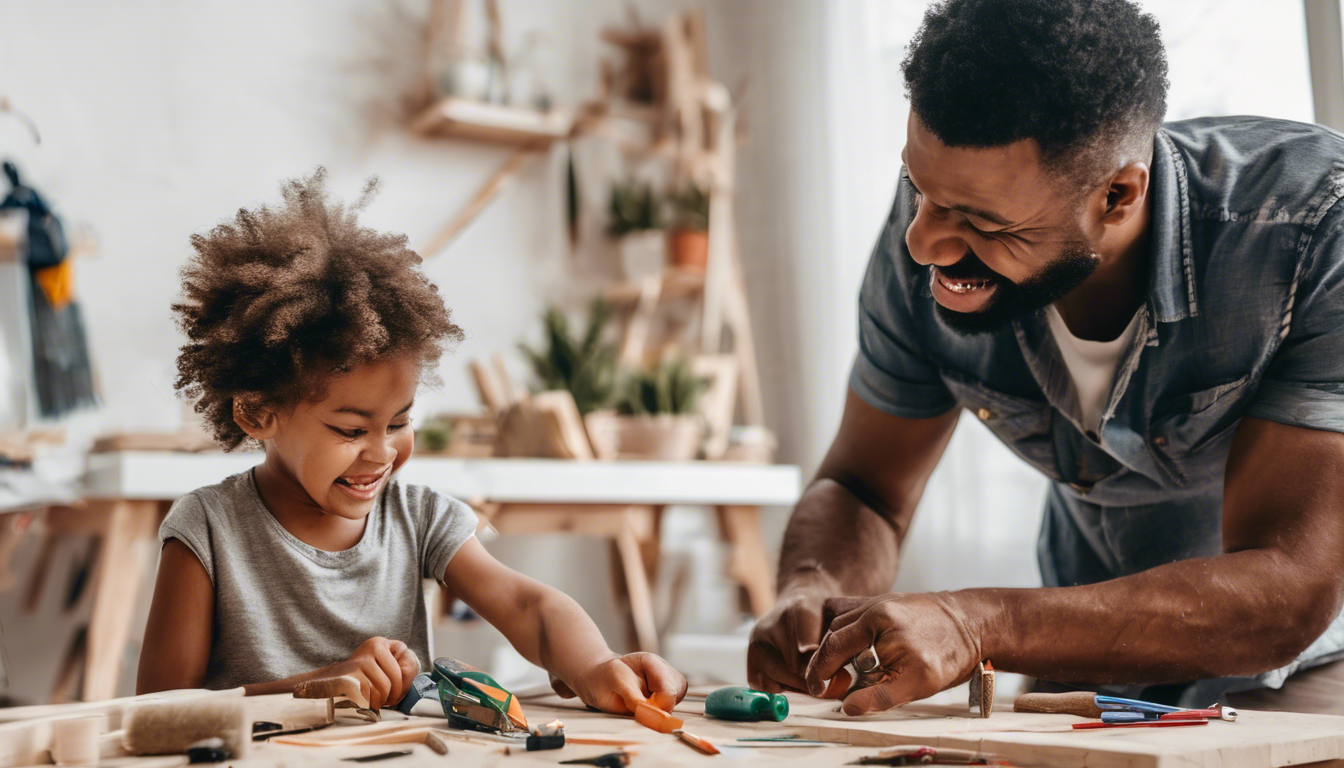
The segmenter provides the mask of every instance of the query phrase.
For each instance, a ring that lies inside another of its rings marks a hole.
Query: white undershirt
[[[1047,311],[1049,324],[1078,395],[1080,421],[1087,430],[1098,431],[1103,411],[1110,395],[1119,361],[1133,339],[1137,329],[1138,313],[1129,323],[1119,337],[1111,341],[1100,342],[1081,339],[1072,334],[1057,309],[1052,304]]]

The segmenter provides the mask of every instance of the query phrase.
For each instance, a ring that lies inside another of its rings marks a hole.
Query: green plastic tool
[[[528,731],[528,724],[518,701],[488,674],[450,657],[441,657],[434,660],[431,676],[437,685],[440,701],[451,726],[465,729],[504,732]]]
[[[783,694],[771,694],[755,690],[742,686],[729,686],[714,691],[707,696],[705,703],[705,714],[722,719],[738,721],[759,721],[764,720],[783,721],[789,713],[789,702]]]

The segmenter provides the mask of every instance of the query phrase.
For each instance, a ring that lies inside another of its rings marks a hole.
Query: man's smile
[[[950,277],[937,267],[932,267],[930,280],[933,296],[938,303],[949,310],[965,313],[975,312],[984,308],[996,293],[998,286],[998,278],[986,276],[964,277]]]

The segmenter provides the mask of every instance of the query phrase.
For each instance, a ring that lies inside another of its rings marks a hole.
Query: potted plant
[[[679,359],[664,360],[656,369],[635,371],[627,375],[622,384],[615,413],[601,411],[590,414],[586,422],[595,453],[601,458],[620,458],[684,461],[696,458],[704,432],[703,421],[697,410],[699,398],[706,385],[705,381],[695,376],[687,362]]]
[[[617,352],[613,345],[603,339],[603,333],[611,313],[610,307],[598,298],[591,305],[586,329],[578,336],[571,335],[567,318],[554,307],[548,308],[543,317],[546,335],[546,348],[541,352],[520,344],[520,349],[527,358],[543,390],[568,390],[572,395],[581,415],[610,405],[616,388]]]
[[[609,233],[617,239],[622,263],[627,278],[636,281],[661,272],[665,259],[666,244],[663,229],[663,217],[661,204],[651,185],[630,180],[613,187],[611,195]]]
[[[699,185],[691,184],[669,196],[673,212],[673,221],[669,236],[668,259],[675,268],[704,272],[707,265],[709,241],[708,237],[710,205],[709,195]]]

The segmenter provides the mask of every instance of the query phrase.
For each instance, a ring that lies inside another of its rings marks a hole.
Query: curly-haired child
[[[430,489],[402,484],[394,476],[411,456],[413,439],[409,415],[421,377],[462,334],[402,235],[378,233],[357,224],[356,213],[373,192],[372,184],[353,208],[329,202],[321,168],[309,178],[283,184],[283,205],[238,211],[235,219],[191,240],[196,253],[183,271],[184,297],[173,308],[188,339],[178,359],[177,389],[192,397],[224,449],[259,443],[266,452],[261,465],[179,499],[161,526],[162,552],[138,675],[138,691],[245,686],[249,694],[288,692],[304,680],[352,673],[361,679],[375,708],[398,702],[429,659],[430,630],[421,579],[437,578],[502,633],[524,657],[550,671],[557,690],[608,712],[625,713],[656,691],[683,697],[686,679],[655,654],[614,654],[582,607],[561,592],[509,569],[493,558],[474,536],[477,518],[466,504]]]

